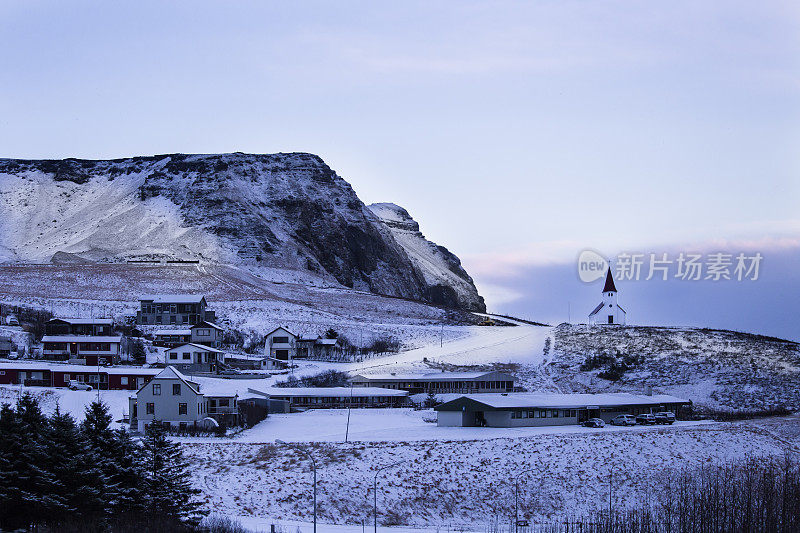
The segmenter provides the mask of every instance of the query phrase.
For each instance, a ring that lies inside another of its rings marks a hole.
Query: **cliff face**
[[[48,263],[55,255],[57,260],[116,262],[154,259],[187,260],[243,266],[272,279],[320,281],[371,292],[472,309],[482,309],[482,300],[451,298],[447,286],[439,287],[386,226],[361,202],[351,187],[317,156],[305,153],[258,155],[238,154],[192,155],[177,154],[101,161],[73,160],[0,160],[0,261]]]

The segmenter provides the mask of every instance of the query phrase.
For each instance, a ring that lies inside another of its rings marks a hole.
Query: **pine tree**
[[[195,501],[195,496],[201,492],[191,487],[190,480],[189,464],[183,456],[180,445],[169,440],[162,424],[155,420],[149,426],[143,443],[147,485],[150,510],[154,516],[170,517],[183,522],[196,522],[202,516],[199,503]]]
[[[107,490],[107,480],[97,456],[86,437],[81,431],[71,415],[64,413],[57,407],[55,412],[50,419],[46,435],[48,457],[45,465],[50,474],[54,477],[51,494],[53,502],[50,511],[49,522],[56,523],[68,519],[84,518],[91,519],[105,519],[107,507],[105,499]]]

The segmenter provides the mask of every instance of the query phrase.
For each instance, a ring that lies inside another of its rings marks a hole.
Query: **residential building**
[[[218,349],[199,344],[189,343],[168,350],[165,356],[166,360],[166,364],[171,365],[182,371],[195,372],[215,372],[219,369],[219,365],[224,362],[224,352]]]
[[[192,330],[188,329],[163,329],[157,330],[153,333],[154,339],[153,344],[156,346],[160,346],[170,348],[174,348],[191,342],[192,338]]]
[[[514,377],[507,373],[495,371],[487,372],[437,372],[422,374],[398,374],[394,373],[369,375],[356,375],[350,380],[355,387],[381,387],[391,389],[407,391],[411,394],[428,393],[440,394],[451,393],[469,394],[474,393],[498,393],[513,392],[514,386]]]
[[[147,426],[156,421],[177,429],[229,427],[238,425],[238,401],[236,395],[217,393],[206,396],[197,382],[192,381],[173,366],[168,366],[129,398],[130,427],[143,433]]]
[[[54,364],[43,362],[19,361],[15,362],[0,362],[0,384],[52,387],[67,387],[71,381],[89,384],[95,389],[108,390],[136,390],[141,387],[161,370],[155,369],[132,367],[106,367],[94,368],[82,365],[60,364]]]
[[[199,344],[215,348],[219,348],[222,344],[224,329],[213,322],[205,321],[205,320],[193,325],[189,328],[191,333],[190,342],[194,344]]]
[[[143,296],[140,300],[140,308],[137,314],[136,323],[140,325],[162,325],[166,326],[185,325],[193,325],[203,321],[215,322],[216,318],[215,312],[207,308],[205,297],[201,295],[154,295],[150,296]]]
[[[52,336],[65,336],[70,335],[93,336],[113,336],[114,325],[113,319],[107,318],[54,318],[45,323],[45,335]]]
[[[97,365],[109,365],[118,363],[120,351],[121,336],[59,335],[46,335],[42,338],[44,359],[53,360],[69,361],[74,364]]]
[[[265,349],[264,353],[266,358],[276,360],[287,364],[296,357],[296,346],[297,336],[285,327],[278,327],[267,334],[265,340]]]
[[[626,311],[617,304],[617,292],[610,267],[609,267],[602,293],[603,295],[603,301],[589,314],[589,325],[625,325],[627,320]]]
[[[638,395],[626,393],[582,394],[559,394],[511,393],[509,394],[478,394],[464,395],[435,407],[439,426],[476,427],[474,426],[505,427],[566,425],[578,424],[590,418],[600,418],[607,422],[619,414],[629,414],[633,415],[663,411],[671,411],[677,415],[681,407],[692,404],[687,400],[667,395]]]
[[[0,356],[5,357],[10,356],[11,352],[16,351],[16,347],[11,337],[9,336],[0,336]]]
[[[329,408],[344,408],[351,407],[355,408],[374,407],[400,407],[406,404],[408,395],[406,391],[369,387],[273,387],[264,390],[248,389],[248,392],[261,395],[273,401],[285,401],[290,408],[312,408],[316,409]]]

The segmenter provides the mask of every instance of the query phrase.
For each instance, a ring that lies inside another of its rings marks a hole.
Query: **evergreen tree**
[[[101,519],[105,517],[107,507],[106,502],[107,481],[97,456],[71,415],[64,413],[58,407],[50,419],[46,435],[48,457],[45,466],[54,479],[50,495],[53,500],[49,512],[49,522],[56,524],[66,519],[86,518],[91,519]]]
[[[27,528],[30,524],[51,514],[51,510],[59,507],[60,502],[52,497],[54,478],[45,466],[47,462],[47,451],[44,435],[47,422],[36,401],[30,394],[26,393],[18,401],[15,410],[5,404],[0,411],[0,507],[3,511],[0,515],[0,526],[6,529]]]
[[[144,453],[145,476],[151,513],[156,516],[170,517],[185,522],[195,523],[202,516],[199,503],[195,501],[195,496],[201,492],[191,487],[190,480],[189,464],[183,456],[180,445],[169,440],[162,424],[155,420],[148,427],[143,445]]]

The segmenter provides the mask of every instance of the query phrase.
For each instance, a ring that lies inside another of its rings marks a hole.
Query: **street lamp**
[[[514,529],[515,533],[518,531],[519,518],[518,515],[518,503],[519,481],[520,477],[535,470],[535,468],[531,468],[522,471],[515,476],[515,512],[514,519],[515,517],[514,525]]]
[[[316,533],[317,529],[317,484],[316,465],[313,456],[304,449],[297,445],[276,439],[275,443],[288,446],[298,451],[307,457],[311,462],[313,474],[313,532]]]
[[[373,509],[374,519],[374,533],[377,533],[377,479],[379,474],[383,471],[396,466],[406,461],[402,460],[379,468],[376,470],[374,478],[374,505]]]

